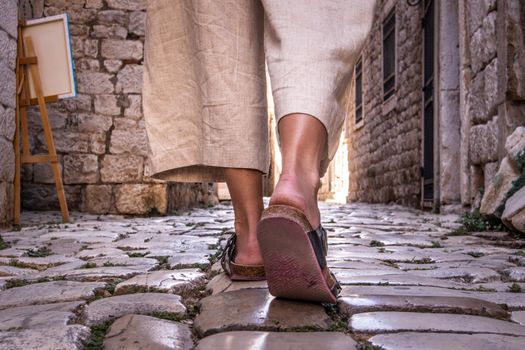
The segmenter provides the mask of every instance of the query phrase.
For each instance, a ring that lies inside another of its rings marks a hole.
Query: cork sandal
[[[236,240],[237,236],[234,232],[227,241],[226,245],[220,258],[222,268],[232,281],[260,281],[266,279],[264,265],[244,265],[235,263],[234,260],[236,253]]]
[[[315,231],[311,226],[304,213],[293,207],[285,205],[273,205],[264,210],[257,229],[257,235],[264,261],[270,294],[278,297],[320,302],[335,303],[341,290],[340,284],[328,268],[326,263],[327,245],[327,233],[321,225]]]

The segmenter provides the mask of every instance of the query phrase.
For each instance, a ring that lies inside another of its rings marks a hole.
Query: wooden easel
[[[34,50],[33,42],[30,36],[23,38],[21,28],[25,25],[25,21],[20,20],[18,30],[18,50],[16,76],[17,85],[16,94],[16,124],[14,144],[15,154],[14,214],[14,225],[20,225],[20,210],[21,202],[20,198],[21,182],[21,164],[44,163],[50,163],[56,186],[57,194],[64,224],[69,221],[69,214],[55,147],[46,107],[46,102],[54,102],[58,101],[58,96],[43,96],[42,86],[38,66],[38,59]],[[45,138],[48,150],[48,154],[33,155],[30,153],[27,118],[27,106],[39,105],[40,114]],[[33,82],[36,98],[30,98],[29,78],[27,74],[31,74],[32,82]],[[22,155],[20,152],[20,136],[22,141]]]

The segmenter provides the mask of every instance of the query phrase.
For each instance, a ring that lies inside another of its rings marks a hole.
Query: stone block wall
[[[16,98],[15,90],[16,80],[17,27],[18,13],[17,1],[12,0],[0,0],[0,227],[8,224],[12,217],[13,209],[13,191],[14,173],[15,165],[13,143],[15,128],[15,120]]]
[[[474,206],[479,206],[483,189],[487,187],[487,183],[495,175],[498,165],[498,150],[502,146],[499,129],[498,100],[498,63],[496,30],[497,4],[495,0],[487,1],[466,1],[465,13],[466,19],[464,27],[466,43],[463,71],[462,73],[466,81],[465,110],[464,120],[469,124],[468,135],[465,140],[463,147],[468,147],[468,152],[463,153],[468,156],[471,176],[469,202]]]
[[[362,53],[363,81],[363,122],[360,126],[355,124],[354,99],[351,95],[348,110],[348,130],[350,186],[348,200],[353,201],[378,202],[394,202],[406,205],[417,206],[420,200],[420,142],[421,138],[420,123],[421,114],[420,110],[421,102],[420,84],[421,80],[421,7],[409,7],[405,1],[396,1],[396,28],[397,62],[396,93],[389,102],[383,102],[382,51],[382,21],[388,10],[384,7],[393,1],[379,1],[372,30]]]
[[[141,102],[146,6],[146,0],[25,0],[21,7],[26,18],[56,15],[62,13],[68,13],[78,92],[78,96],[47,104],[60,163],[69,208],[95,213],[145,214],[152,212],[166,213],[171,210],[191,206],[199,202],[209,204],[217,201],[213,185],[207,184],[171,184],[151,179],[146,175],[148,167],[147,158],[148,147]],[[58,207],[52,174],[47,163],[23,167],[22,208],[47,210]],[[45,142],[41,129],[38,110],[34,108],[29,112],[30,142],[33,153],[45,152]]]
[[[462,200],[464,204],[469,204],[473,207],[479,207],[482,196],[498,171],[498,167],[505,155],[505,140],[521,125],[525,125],[525,73],[524,35],[525,25],[525,4],[518,0],[487,0],[481,1],[467,0],[463,2],[465,17],[462,65],[460,75],[464,82],[465,90],[463,123],[468,125],[467,134],[462,143],[463,152],[469,167],[467,171],[470,176],[470,186],[463,196]]]

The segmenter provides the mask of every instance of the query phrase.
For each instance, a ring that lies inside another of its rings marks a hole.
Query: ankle
[[[320,179],[318,174],[314,171],[309,170],[304,172],[294,171],[283,171],[279,177],[278,186],[281,185],[291,184],[295,187],[298,186],[303,189],[305,189],[309,192],[313,192],[315,197],[320,187]]]

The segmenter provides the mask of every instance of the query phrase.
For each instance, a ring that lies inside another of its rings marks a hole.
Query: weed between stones
[[[103,350],[103,343],[105,336],[107,333],[114,320],[109,320],[99,324],[91,327],[91,332],[90,336],[84,344],[84,350]]]
[[[433,241],[431,242],[432,244],[431,248],[443,248],[442,244],[438,241]]]
[[[54,254],[49,247],[40,247],[37,249],[30,249],[22,256],[29,257],[45,257]]]
[[[39,278],[36,280],[32,280],[32,281],[24,279],[11,279],[6,281],[5,288],[8,289],[13,288],[20,287],[32,284],[49,282],[54,281],[65,280],[65,276],[58,276],[51,278],[45,277]]]
[[[3,240],[2,236],[0,236],[0,250],[6,249],[10,247],[10,244],[9,244]]]
[[[5,288],[8,289],[25,286],[26,285],[30,284],[30,282],[24,279],[9,279],[11,280],[7,280],[5,284]]]
[[[129,252],[125,253],[131,258],[138,257],[144,257],[150,253],[149,251],[143,253],[137,252]]]
[[[511,284],[513,285],[508,286],[508,291],[514,293],[521,293],[523,292],[522,288],[519,284],[515,283]]]
[[[382,247],[386,245],[382,242],[377,240],[372,240],[369,245],[373,247]]]
[[[358,350],[384,350],[384,348],[380,346],[376,346],[371,344],[372,343],[365,343],[367,344],[363,344],[359,345]]]
[[[97,264],[92,262],[88,262],[84,264],[79,267],[81,269],[85,269],[96,268],[97,266]]]
[[[467,254],[475,258],[483,257],[486,254],[479,252],[468,252]]]
[[[27,268],[35,270],[43,270],[49,267],[52,267],[52,265],[42,266],[20,262],[18,259],[11,259],[8,264],[10,266],[21,268]]]

